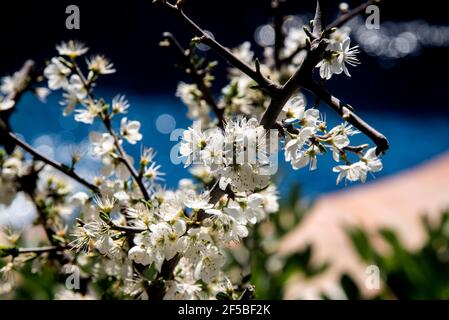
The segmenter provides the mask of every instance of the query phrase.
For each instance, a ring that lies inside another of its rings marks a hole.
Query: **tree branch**
[[[129,226],[123,226],[115,224],[111,222],[110,227],[113,230],[120,231],[128,233],[141,233],[146,231],[149,229]]]
[[[31,146],[17,137],[13,132],[7,131],[6,125],[3,120],[0,120],[0,130],[4,132],[9,139],[26,151],[32,155],[38,160],[39,160],[59,171],[64,174],[91,190],[95,193],[100,193],[98,187],[90,183],[80,176],[73,170],[66,166],[53,160],[48,158],[40,153]]]
[[[201,28],[186,15],[181,8],[176,5],[171,4],[166,0],[154,0],[155,3],[162,6],[177,17],[179,19],[197,36],[199,41],[208,46],[228,62],[228,63],[241,71],[258,83],[260,87],[264,88],[269,93],[275,93],[278,88],[277,85],[262,75],[262,74],[252,67],[248,65],[233,54],[230,50],[226,48],[201,29]]]
[[[136,182],[140,189],[145,200],[149,202],[150,198],[149,194],[144,184],[142,178],[134,167],[130,162],[125,151],[122,146],[118,137],[111,125],[109,118],[102,117],[103,122],[107,130],[114,140],[114,143],[120,155],[120,159],[124,164]]]
[[[336,20],[329,24],[326,28],[326,30],[330,30],[333,28],[338,28],[342,26],[355,17],[364,12],[367,7],[373,4],[382,2],[380,1],[382,0],[370,0],[355,8],[344,14],[339,16]]]
[[[105,127],[114,140],[114,143],[119,153],[121,160],[124,164],[138,185],[146,201],[150,200],[149,194],[142,180],[142,178],[137,171],[130,162],[127,157],[127,155],[121,144],[117,135],[114,131],[111,124],[110,120],[108,116],[101,115],[101,119]],[[95,102],[95,98],[91,91],[91,83],[89,83],[80,68],[78,64],[74,58],[71,59],[75,71],[80,78],[82,83],[88,94],[88,98],[93,102]]]
[[[364,12],[367,7],[373,4],[382,2],[379,0],[369,0],[361,5],[346,13],[340,16],[326,27],[326,31],[329,32],[333,28],[338,28],[342,26],[360,14]],[[300,53],[302,50],[306,49],[306,46],[298,46],[289,56],[282,59],[280,63],[285,64],[290,63],[296,55]]]
[[[321,59],[326,49],[327,44],[322,37],[323,33],[325,34],[334,27],[339,27],[361,12],[371,4],[379,1],[371,0],[343,15],[323,30],[327,20],[327,12],[329,4],[329,0],[317,0],[317,8],[314,21],[314,40],[309,44],[307,55],[303,63],[287,82],[282,86],[278,86],[265,77],[259,72],[248,66],[206,33],[188,17],[184,13],[177,5],[172,5],[166,0],[155,0],[155,2],[161,5],[174,14],[190,28],[196,35],[201,37],[201,41],[208,45],[232,65],[237,68],[257,82],[261,88],[265,90],[270,94],[271,98],[270,104],[263,116],[260,123],[268,130],[275,126],[277,118],[286,102],[303,86],[314,94],[318,98],[324,101],[350,123],[359,130],[367,135],[377,146],[377,153],[386,151],[389,147],[387,139],[379,132],[373,128],[346,106],[343,105],[339,100],[328,93],[323,87],[316,84],[313,79],[313,70]],[[219,192],[212,190],[217,193],[219,199]]]
[[[273,23],[275,35],[274,56],[275,66],[277,70],[280,70],[282,66],[281,51],[284,46],[285,35],[283,29],[284,20],[283,9],[286,0],[272,0],[271,4],[273,12]]]
[[[261,123],[267,130],[272,128],[274,126],[278,116],[286,102],[300,89],[300,79],[312,79],[313,70],[321,59],[325,49],[326,44],[318,39],[312,43],[305,59],[299,68],[292,76],[280,89],[277,94],[273,96],[269,106],[261,119]]]
[[[315,15],[313,22],[313,34],[316,38],[320,38],[321,34],[324,30],[326,25],[327,25],[327,18],[329,6],[329,0],[317,0],[317,3]]]
[[[184,64],[185,68],[189,70],[189,72],[185,72],[190,76],[201,92],[205,101],[209,105],[216,116],[218,120],[218,125],[221,129],[223,127],[224,113],[224,109],[220,109],[217,104],[208,86],[206,85],[204,77],[204,73],[200,72],[193,62],[192,62],[189,50],[184,49],[176,38],[170,32],[165,32],[163,35],[164,39],[168,41],[172,47],[174,47],[182,58],[182,63]]]
[[[388,150],[389,146],[387,138],[381,133],[372,127],[356,114],[350,109],[352,109],[349,105],[342,103],[339,99],[335,97],[326,90],[323,86],[319,84],[314,81],[311,81],[302,83],[302,86],[307,90],[314,94],[319,99],[324,102],[336,112],[344,119],[371,139],[377,146],[376,154],[379,154]]]
[[[106,221],[107,225],[111,228],[109,229],[119,231],[130,233],[140,233],[144,232],[148,230],[147,228],[142,228],[127,226],[123,226],[115,224],[113,221],[109,220],[110,221]],[[76,219],[77,224],[82,227],[87,224],[82,220],[80,218],[76,218]]]
[[[18,248],[18,253],[21,254],[26,254],[30,253],[41,254],[51,252],[55,252],[62,251],[70,247],[66,246],[46,246],[44,247],[40,247],[22,248]]]

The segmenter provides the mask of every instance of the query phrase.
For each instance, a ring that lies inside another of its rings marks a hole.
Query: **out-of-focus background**
[[[421,225],[422,215],[429,216],[435,228],[445,225],[439,220],[449,205],[449,115],[448,91],[449,21],[442,2],[431,0],[418,4],[408,1],[386,0],[380,8],[380,30],[366,30],[363,15],[350,23],[353,41],[361,47],[361,66],[351,69],[352,78],[334,76],[327,86],[334,94],[355,107],[356,111],[390,139],[391,148],[383,159],[384,170],[365,185],[336,185],[330,157],[321,157],[319,170],[293,172],[288,165],[281,165],[278,177],[280,192],[284,199],[298,185],[300,190],[292,197],[301,201],[282,206],[286,217],[295,212],[297,225],[280,244],[280,252],[289,255],[312,248],[306,264],[329,265],[321,271],[299,273],[289,278],[282,292],[285,298],[350,297],[358,286],[357,295],[374,298],[379,292],[366,286],[366,267],[375,259],[383,278],[393,298],[416,289],[419,294],[410,297],[429,297],[435,287],[423,288],[431,277],[440,276],[449,279],[446,241],[449,236],[448,227],[442,227],[438,236]],[[170,160],[170,149],[177,143],[169,136],[174,129],[187,128],[190,122],[186,116],[186,108],[174,95],[178,81],[187,80],[174,66],[178,58],[170,51],[159,47],[162,32],[171,31],[186,45],[191,35],[182,24],[162,10],[153,6],[150,0],[115,1],[13,1],[1,5],[0,28],[3,32],[0,59],[0,77],[14,72],[29,58],[42,62],[54,56],[56,44],[63,40],[75,39],[85,42],[93,53],[104,53],[113,61],[118,72],[102,81],[98,89],[108,100],[117,94],[125,94],[132,106],[129,117],[143,123],[144,144],[158,150],[157,159],[167,174],[165,180],[166,187],[175,187],[179,179],[190,176],[181,164],[173,164]],[[187,0],[185,9],[203,28],[209,31],[226,46],[235,47],[245,41],[251,41],[258,57],[263,55],[261,45],[272,42],[272,32],[266,26],[272,21],[270,0]],[[87,126],[62,116],[57,96],[50,96],[46,105],[26,96],[11,120],[13,129],[43,152],[63,162],[69,162],[70,152],[78,145],[86,145]],[[297,23],[309,21],[313,16],[315,1],[287,1],[286,14],[294,15]],[[0,207],[0,225],[17,221],[17,211],[25,221],[32,212],[17,201],[9,208]],[[82,25],[79,31],[65,29],[66,7],[71,4],[79,5]],[[226,81],[224,70],[228,67],[213,52],[204,52],[208,57],[220,61],[213,89],[218,95]],[[406,259],[389,234],[377,233],[381,228],[393,230],[406,254],[417,255]],[[435,261],[417,254],[427,248],[436,252]],[[331,111],[323,108],[329,122],[336,124],[340,121]],[[449,285],[438,289],[438,297],[449,297]],[[259,286],[266,286],[266,297],[277,288],[267,282]],[[413,269],[399,271],[391,266],[413,265]],[[269,269],[277,264],[270,260],[261,267]],[[351,8],[362,1],[348,1]],[[395,285],[398,281],[402,290],[398,295]],[[135,155],[141,151],[137,145],[131,153]],[[442,241],[435,245],[432,236]],[[396,278],[387,278],[394,270]],[[335,0],[334,9],[339,7]]]

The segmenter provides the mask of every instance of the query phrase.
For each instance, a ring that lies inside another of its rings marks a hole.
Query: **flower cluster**
[[[327,151],[332,152],[333,159],[337,162],[344,161],[345,164],[334,167],[333,171],[339,173],[337,180],[337,184],[344,178],[352,182],[357,181],[365,182],[368,172],[376,173],[382,169],[381,161],[376,154],[376,148],[371,148],[364,154],[361,153],[368,145],[363,145],[353,149],[350,146],[350,137],[361,132],[349,125],[345,123],[336,126],[328,131],[326,122],[321,119],[319,111],[314,108],[306,109],[304,99],[301,95],[294,97],[285,105],[281,114],[282,122],[289,125],[290,131],[286,137],[284,150],[286,161],[290,162],[294,171],[308,166],[312,170],[317,169],[318,156],[323,154]],[[352,151],[361,159],[355,163],[351,163],[348,153]]]
[[[263,173],[263,167],[269,164],[266,143],[266,133],[256,119],[239,118],[226,124],[225,129],[211,128],[209,132],[204,131],[199,123],[184,134],[189,143],[182,144],[181,151],[191,164],[200,153],[202,165],[213,167],[211,174],[219,180],[219,186],[225,191],[228,185],[233,189],[232,195],[225,194],[218,203],[210,203],[210,194],[189,180],[181,180],[178,190],[165,190],[156,183],[163,178],[158,166],[154,161],[153,149],[145,149],[140,159],[137,176],[133,174],[133,159],[124,152],[123,141],[134,144],[142,140],[139,122],[121,118],[119,132],[113,131],[112,118],[128,112],[129,104],[124,96],[116,96],[110,105],[94,96],[93,89],[100,76],[113,72],[112,65],[104,56],[95,56],[87,61],[87,77],[76,60],[87,52],[87,48],[77,42],[72,41],[57,46],[59,55],[51,59],[44,72],[51,90],[62,90],[64,115],[75,113],[75,120],[90,125],[97,119],[104,124],[105,132],[90,132],[91,155],[101,159],[102,167],[95,181],[100,194],[92,196],[83,191],[73,194],[67,200],[73,210],[81,213],[79,224],[73,232],[73,239],[68,245],[76,252],[77,260],[82,257],[87,264],[93,263],[94,270],[101,270],[124,284],[124,293],[134,296],[147,297],[148,293],[142,287],[142,281],[148,285],[152,281],[140,274],[136,277],[132,270],[139,265],[161,273],[164,263],[173,262],[184,271],[167,284],[166,297],[171,298],[189,294],[204,298],[209,297],[205,292],[216,293],[223,289],[222,284],[227,283],[229,293],[233,288],[223,271],[226,247],[249,235],[248,228],[278,210],[276,187],[269,185],[269,175]],[[249,149],[254,153],[254,163],[248,164],[242,160],[250,154]],[[140,178],[143,183],[143,190],[138,183]],[[99,272],[96,277],[100,278],[105,275]],[[124,237],[130,231],[133,237]],[[209,286],[207,291],[201,288]]]
[[[284,135],[281,140],[277,139],[277,134],[269,138],[266,130],[258,124],[271,99],[260,90],[254,90],[255,82],[236,68],[230,68],[229,73],[230,83],[223,88],[219,104],[224,107],[226,124],[223,129],[203,124],[209,116],[210,110],[201,92],[195,84],[179,83],[178,95],[189,108],[190,118],[194,120],[194,125],[185,132],[182,141],[180,152],[186,159],[186,166],[193,164],[202,167],[202,171],[219,179],[223,191],[229,183],[234,191],[252,191],[263,188],[268,184],[270,176],[277,170],[276,154],[279,145],[284,145],[285,161],[290,162],[294,170],[308,167],[312,170],[317,169],[317,159],[327,151],[332,152],[333,158],[339,164],[332,170],[338,174],[337,183],[344,179],[352,182],[357,181],[365,182],[369,172],[374,173],[382,170],[382,164],[374,147],[364,152],[368,145],[354,147],[350,145],[350,137],[360,132],[347,123],[340,124],[330,129],[317,108],[306,108],[306,98],[300,93],[290,99],[282,109],[277,120],[284,128]],[[359,64],[356,55],[358,51],[357,47],[350,48],[349,28],[335,29],[330,35],[322,60],[316,65],[322,78],[328,80],[334,74],[344,73],[350,77],[347,65],[355,66]],[[281,80],[290,76],[302,58],[297,48],[305,47],[307,35],[302,29],[290,28],[280,55],[284,59],[293,55],[289,65],[281,70],[276,70],[271,60],[267,58],[267,63],[260,65],[261,74],[269,74],[271,78]],[[236,57],[249,64],[255,56],[247,42],[232,51]],[[273,48],[267,47],[264,54],[271,58],[273,52]],[[354,153],[359,160],[353,163],[348,153]]]
[[[126,148],[142,142],[141,122],[127,118],[130,106],[125,96],[119,94],[109,101],[95,95],[95,87],[101,78],[116,71],[112,62],[102,55],[86,56],[89,48],[76,41],[68,41],[56,46],[58,54],[50,59],[42,73],[24,82],[20,73],[2,80],[0,102],[0,112],[13,110],[17,102],[10,96],[32,90],[42,99],[51,91],[60,93],[64,116],[74,115],[74,120],[87,125],[99,124],[103,129],[89,130],[90,152],[102,165],[91,182],[77,174],[79,157],[74,154],[70,166],[47,159],[29,146],[24,149],[37,158],[25,161],[17,152],[10,155],[0,152],[0,203],[10,205],[18,192],[23,191],[37,208],[36,224],[42,225],[49,247],[19,250],[17,244],[20,236],[9,236],[10,246],[0,246],[0,256],[9,258],[0,271],[7,284],[0,287],[0,294],[13,290],[18,281],[15,275],[31,259],[37,270],[47,264],[63,273],[70,269],[88,282],[85,292],[75,294],[59,288],[54,297],[98,298],[101,294],[119,298],[209,299],[224,295],[229,298],[238,298],[249,288],[243,283],[233,283],[227,271],[228,251],[250,235],[254,227],[279,210],[278,191],[270,179],[277,172],[277,154],[281,147],[287,160],[295,170],[307,167],[316,170],[319,156],[329,151],[338,165],[332,170],[338,174],[337,183],[342,180],[366,182],[368,173],[380,172],[382,165],[374,147],[367,150],[368,145],[352,146],[349,138],[360,132],[345,122],[329,129],[317,107],[306,109],[306,98],[297,91],[284,99],[274,118],[275,125],[266,125],[263,119],[276,97],[240,69],[233,67],[228,70],[229,82],[222,90],[218,99],[211,93],[214,63],[207,64],[202,57],[197,56],[194,46],[182,53],[188,74],[193,75],[194,83],[180,82],[176,95],[188,106],[188,115],[194,124],[184,132],[179,151],[196,180],[182,179],[175,190],[165,189],[160,183],[164,176],[151,148],[144,148],[138,161],[126,153]],[[306,31],[291,28],[286,35],[280,57],[286,61],[281,68],[276,67],[272,58],[255,62],[257,76],[279,82],[281,88],[302,62],[302,53],[312,41]],[[326,45],[321,60],[311,67],[320,69],[321,78],[328,80],[335,74],[348,73],[347,65],[357,65],[357,48],[351,48],[347,31],[339,28],[322,39]],[[254,54],[248,41],[227,53],[246,67],[253,64]],[[45,79],[48,88],[36,88],[28,84]],[[62,176],[71,178],[85,188],[71,187]],[[265,55],[273,56],[273,48],[266,48]],[[350,161],[353,153],[358,160]],[[103,292],[94,292],[100,286]]]
[[[360,63],[356,56],[360,52],[358,46],[352,47],[350,46],[351,42],[350,38],[345,31],[339,30],[334,33],[330,39],[324,59],[316,66],[319,68],[321,78],[328,80],[332,77],[333,74],[340,74],[343,72],[349,77],[351,76],[346,65],[356,66]]]
[[[224,129],[214,128],[203,131],[199,122],[195,122],[193,126],[184,132],[180,150],[181,155],[186,158],[186,166],[193,164],[205,166],[209,169],[210,173],[219,180],[219,186],[222,190],[226,190],[228,186],[235,192],[253,192],[267,187],[269,183],[269,178],[277,168],[271,168],[275,164],[270,161],[270,155],[277,152],[277,131],[275,138],[270,140],[265,129],[259,125],[256,119],[239,118],[226,123]]]

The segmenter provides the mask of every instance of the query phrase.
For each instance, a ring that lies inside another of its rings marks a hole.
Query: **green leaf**
[[[356,250],[362,259],[366,262],[370,263],[375,262],[376,254],[365,231],[358,228],[353,228],[348,230],[348,234],[351,239],[354,246]]]
[[[248,283],[251,279],[252,274],[249,274],[245,276],[242,278],[242,284],[244,284]]]
[[[230,296],[227,293],[223,292],[218,292],[216,295],[217,300],[232,300]]]
[[[100,211],[100,215],[99,215],[102,220],[107,223],[110,221],[109,213],[108,215],[106,212],[102,211]]]
[[[12,256],[16,256],[19,252],[17,248],[12,246],[0,246],[0,258],[3,258],[12,255]]]
[[[66,242],[64,238],[60,236],[56,235],[52,235],[52,239],[58,242],[58,243],[63,244]]]
[[[342,287],[346,295],[349,300],[354,300],[359,299],[361,298],[359,289],[358,288],[354,281],[351,279],[349,275],[345,274],[343,274],[340,281]]]

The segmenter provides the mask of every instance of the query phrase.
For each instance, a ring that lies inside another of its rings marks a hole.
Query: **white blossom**
[[[75,110],[76,114],[75,116],[75,120],[86,124],[92,124],[97,116],[101,113],[101,108],[100,104],[91,101],[87,104],[86,108],[81,109],[77,109]]]
[[[91,147],[92,145],[91,149],[94,155],[99,156],[103,156],[108,154],[112,152],[115,148],[115,143],[114,139],[109,133],[105,133],[91,132],[90,137]]]
[[[206,148],[209,141],[213,139],[213,134],[207,134],[202,131],[200,122],[194,122],[193,126],[184,132],[182,142],[180,148],[180,152],[181,156],[186,157],[186,161],[185,166],[192,164],[192,162],[200,159],[199,153]]]
[[[368,150],[367,150],[365,154],[362,158],[361,160],[366,163],[366,164],[369,168],[371,172],[378,172],[382,170],[383,169],[383,165],[380,159],[376,154],[376,148],[372,148]]]
[[[87,61],[88,67],[91,72],[91,73],[96,74],[102,75],[115,73],[116,71],[113,64],[105,57],[100,55],[96,55],[92,57]]]
[[[144,176],[147,181],[152,182],[163,180],[163,178],[162,177],[166,174],[160,171],[161,165],[158,165],[154,162],[152,162],[151,165],[145,168],[143,176]]]
[[[142,139],[142,134],[139,132],[141,125],[139,121],[129,121],[125,116],[121,121],[120,134],[131,144],[135,144]]]
[[[368,170],[369,172],[369,167],[364,163],[360,161],[349,165],[343,165],[337,166],[333,168],[333,171],[339,173],[338,177],[337,178],[337,184],[339,184],[342,179],[345,179],[349,181],[354,182],[359,180],[364,183],[366,180]]]
[[[348,37],[341,42],[336,42],[328,44],[328,50],[324,59],[319,62],[316,68],[320,68],[320,74],[321,78],[328,80],[332,77],[333,74],[340,74],[343,72],[348,76],[350,76],[349,72],[347,68],[346,64],[353,66],[360,64],[360,63],[356,56],[359,51],[357,46],[350,48],[350,38]]]
[[[8,110],[14,107],[15,103],[13,100],[10,100],[6,98],[4,98],[0,96],[0,112]]]
[[[169,281],[168,288],[163,300],[193,300],[198,299],[199,295],[202,290],[200,285],[180,282],[174,281]]]
[[[129,109],[129,104],[125,96],[122,95],[118,95],[114,97],[112,101],[112,112],[115,114],[121,113],[122,114],[127,113],[128,107]]]
[[[63,42],[59,45],[55,46],[58,52],[60,56],[66,56],[70,58],[75,58],[85,54],[88,50],[88,48],[82,43],[72,40],[67,41],[69,42]]]
[[[44,74],[48,81],[48,85],[51,90],[57,90],[61,88],[66,88],[69,83],[68,77],[71,73],[71,69],[64,64],[59,58],[52,58],[50,63],[48,64],[44,70]]]
[[[209,283],[215,279],[218,275],[221,269],[225,263],[225,259],[223,254],[219,251],[217,247],[210,245],[208,245],[205,250],[201,252],[201,258],[198,264],[196,265],[194,275],[196,279],[200,279],[206,283]]]

